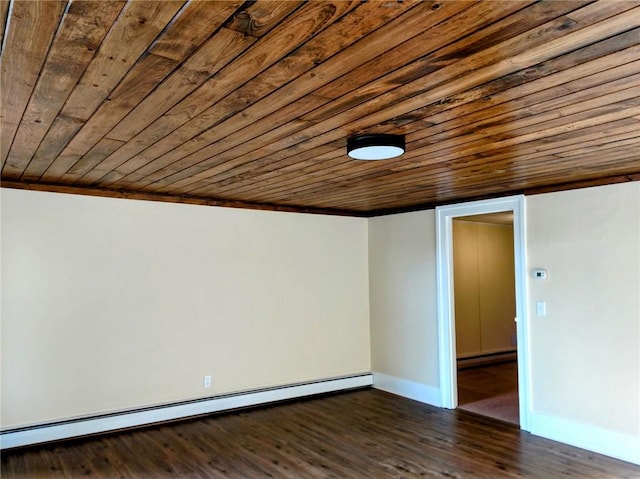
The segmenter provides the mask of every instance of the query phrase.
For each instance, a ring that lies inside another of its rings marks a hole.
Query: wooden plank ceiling
[[[231,206],[367,216],[512,193],[547,191],[640,179],[640,1],[346,1],[58,1],[2,1],[1,153],[3,186],[65,192]],[[407,153],[390,161],[356,161],[346,155],[346,137],[373,131],[406,135]]]

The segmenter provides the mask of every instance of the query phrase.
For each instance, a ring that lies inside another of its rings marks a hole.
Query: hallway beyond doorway
[[[519,424],[518,385],[517,379],[517,361],[500,363],[458,370],[458,408],[517,425]]]

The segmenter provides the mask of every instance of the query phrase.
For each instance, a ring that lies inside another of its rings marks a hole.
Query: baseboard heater
[[[511,350],[509,351],[505,351],[483,354],[460,358],[457,359],[457,365],[458,369],[463,369],[478,366],[494,363],[497,363],[517,360],[517,350]]]
[[[193,400],[160,405],[112,413],[72,419],[57,422],[5,430],[0,433],[0,449],[7,449],[101,433],[224,411],[333,392],[370,386],[374,383],[372,373],[356,375],[315,381],[220,395]]]

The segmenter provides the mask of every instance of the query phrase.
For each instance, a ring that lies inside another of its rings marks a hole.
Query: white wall
[[[439,391],[436,288],[435,227],[435,214],[432,210],[371,218],[369,222],[369,253],[372,368],[376,387],[432,404],[439,404]]]
[[[2,427],[10,427],[269,386],[334,377],[370,371],[367,244],[367,219],[229,209],[2,189]],[[203,375],[212,375],[213,388],[203,389]]]

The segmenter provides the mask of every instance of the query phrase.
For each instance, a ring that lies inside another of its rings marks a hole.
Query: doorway
[[[515,280],[516,343],[518,353],[517,370],[519,421],[521,429],[529,431],[529,413],[530,407],[529,388],[528,334],[526,308],[525,282],[526,276],[525,261],[524,212],[524,195],[490,200],[485,200],[457,205],[438,207],[436,211],[437,253],[438,318],[439,332],[439,362],[441,402],[442,406],[452,409],[458,407],[457,365],[453,271],[453,218],[504,212],[513,214],[513,241]]]
[[[519,425],[517,374],[517,338],[515,318],[515,283],[513,217],[512,211],[453,218],[453,265],[455,340],[456,345],[458,408],[513,424]]]

